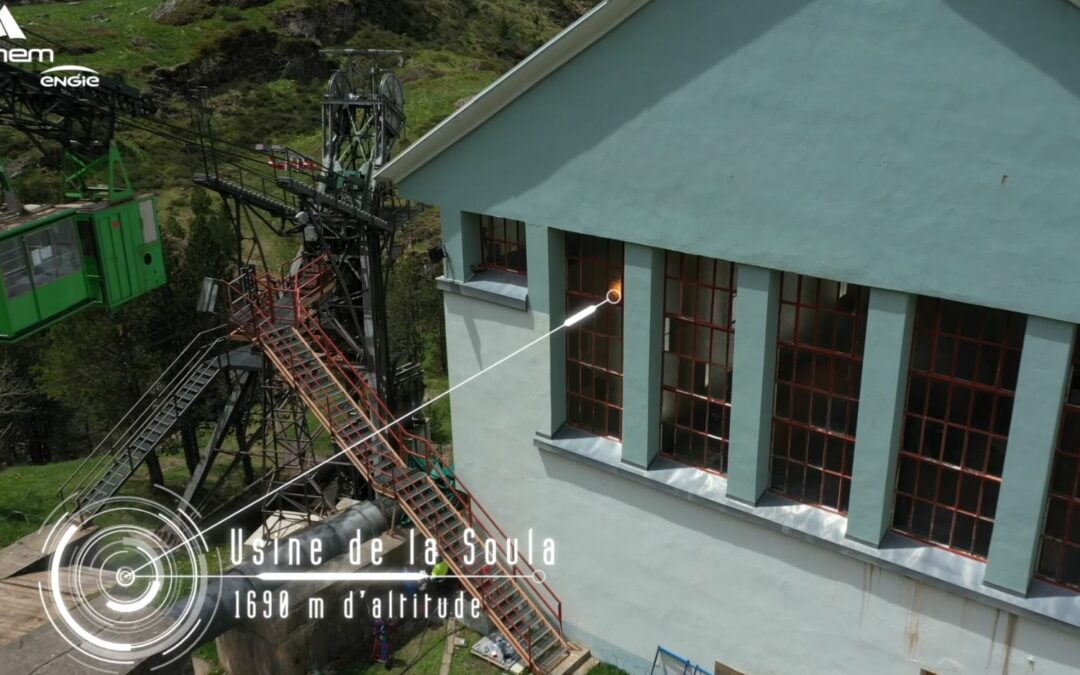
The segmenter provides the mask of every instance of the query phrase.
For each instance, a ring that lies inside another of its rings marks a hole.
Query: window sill
[[[794,502],[767,492],[754,507],[726,496],[726,477],[657,457],[647,470],[622,462],[622,445],[615,441],[563,426],[551,439],[538,432],[533,443],[541,450],[581,462],[628,480],[650,487],[817,545],[822,545],[842,554],[1004,610],[1073,630],[1080,629],[1080,594],[1036,579],[1032,583],[1027,597],[1021,597],[983,584],[985,564],[940,548],[922,544],[890,531],[879,549],[846,538],[847,517],[809,505]]]
[[[527,276],[500,270],[484,270],[473,274],[465,283],[445,277],[436,278],[436,287],[443,291],[497,304],[526,312],[528,304],[527,299],[528,295]]]

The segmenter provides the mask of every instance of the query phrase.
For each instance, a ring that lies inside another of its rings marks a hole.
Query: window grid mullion
[[[665,266],[663,314],[668,331],[663,358],[661,392],[671,409],[661,412],[661,454],[675,461],[722,474],[727,468],[727,430],[730,414],[730,370],[732,343],[734,336],[731,311],[734,294],[734,265],[728,262],[685,254],[669,252]]]
[[[780,329],[776,345],[781,367],[777,372],[775,402],[786,391],[786,405],[774,407],[770,460],[770,487],[776,492],[792,499],[842,513],[846,512],[850,481],[850,458],[853,451],[856,413],[862,360],[860,335],[865,328],[868,300],[868,289],[853,285],[846,286],[847,292],[841,295],[841,283],[784,272],[781,282],[781,295],[777,319]],[[840,349],[841,323],[849,321],[848,347]],[[790,335],[786,334],[785,314],[790,311]],[[841,386],[839,372],[845,372],[850,379]],[[833,493],[829,483],[829,476],[838,479]],[[804,412],[798,404],[801,398],[806,404]],[[841,307],[845,297],[851,308]],[[836,409],[840,404],[845,408],[842,415]],[[816,477],[816,486],[810,483]]]
[[[1009,419],[1017,372],[1007,370],[1009,357],[1019,354],[1022,331],[1016,333],[1008,329],[1024,318],[1007,312],[929,298],[920,298],[912,344],[912,364],[909,372],[903,437],[899,454],[893,528],[901,533],[981,560],[985,557],[994,520]],[[993,385],[981,382],[984,350],[995,349]],[[986,420],[981,423],[976,417],[979,394],[989,397]],[[1000,324],[1004,330],[997,341],[986,339],[988,325]],[[974,356],[969,379],[962,371],[965,351]],[[947,315],[956,321],[956,331],[946,330],[942,321]],[[918,363],[920,348],[926,352],[925,368]],[[960,531],[962,520],[970,521],[970,533]],[[978,325],[977,335],[971,335],[963,328]],[[915,390],[922,391],[922,401],[914,402]],[[953,489],[945,490],[946,480],[955,481]]]
[[[621,439],[623,338],[621,305],[603,305],[587,324],[579,324],[567,329],[567,343],[577,339],[578,349],[577,358],[567,353],[567,363],[577,366],[580,378],[575,391],[567,381],[567,424],[585,431],[617,440]],[[588,305],[603,301],[611,283],[622,281],[623,251],[621,243],[584,235],[566,233],[566,310],[569,315]],[[602,288],[589,289],[590,276],[604,280]],[[604,252],[585,255],[586,248]],[[586,376],[590,379],[591,387],[585,387]],[[606,347],[601,354],[598,344]],[[617,368],[610,361],[613,357],[616,361]]]

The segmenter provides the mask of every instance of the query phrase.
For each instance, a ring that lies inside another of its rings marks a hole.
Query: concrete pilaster
[[[445,277],[463,283],[472,275],[474,266],[478,264],[480,259],[480,250],[479,219],[475,214],[445,208],[440,211],[441,218],[443,245],[447,256],[444,262]]]
[[[986,583],[1020,594],[1026,594],[1036,561],[1050,476],[1064,398],[1068,381],[1076,326],[1065,322],[1031,316],[1027,320],[1019,373],[1014,401],[1001,485],[985,576]]]
[[[859,398],[859,409],[848,515],[847,537],[878,547],[890,524],[893,506],[897,458],[901,440],[916,297],[909,294],[874,288],[870,294]]]
[[[747,503],[755,503],[768,486],[769,450],[775,373],[780,275],[778,271],[746,265],[737,265],[737,293],[734,310],[735,334],[728,474],[728,496]]]
[[[624,377],[623,396],[624,401],[623,428],[623,461],[639,467],[647,467],[659,452],[663,315],[664,254],[662,250],[627,243],[625,247],[623,350]]]
[[[537,330],[548,330],[565,320],[566,264],[564,236],[561,231],[543,226],[528,224],[526,228],[526,248],[528,269],[529,305],[537,320]],[[547,428],[537,430],[549,436],[553,434],[562,426],[566,419],[566,337],[560,333],[545,343],[550,353],[550,423]]]

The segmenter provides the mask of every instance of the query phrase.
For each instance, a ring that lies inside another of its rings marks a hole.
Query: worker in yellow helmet
[[[440,559],[433,567],[431,575],[433,577],[444,577],[450,574],[450,568],[448,564],[445,560]]]
[[[451,592],[453,584],[453,578],[451,569],[447,562],[440,558],[433,567],[430,574],[433,582],[433,587],[434,593],[438,596],[446,595]]]

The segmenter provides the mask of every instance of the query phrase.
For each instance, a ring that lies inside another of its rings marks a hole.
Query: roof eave
[[[376,179],[385,181],[400,182],[493,116],[550,74],[590,46],[646,4],[650,0],[605,0],[516,65],[474,97],[471,101],[447,117],[377,172]]]

